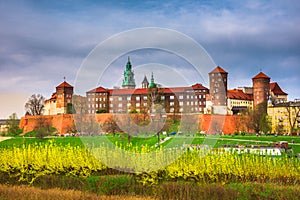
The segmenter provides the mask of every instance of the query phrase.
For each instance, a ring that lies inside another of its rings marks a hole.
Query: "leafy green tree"
[[[13,135],[11,136],[16,136],[22,133],[22,129],[19,128],[19,122],[20,122],[18,118],[16,113],[13,113],[13,114],[9,116],[9,118],[6,123],[7,123],[8,130],[8,134]]]
[[[259,130],[263,132],[263,133],[267,133],[271,131],[272,130],[271,126],[271,122],[270,122],[267,114],[265,114],[260,118],[259,129]]]
[[[76,114],[75,109],[72,103],[68,103],[67,106],[67,114],[75,114],[75,112]]]
[[[266,102],[264,102],[259,104],[258,104],[254,110],[250,112],[250,119],[249,123],[251,124],[251,127],[257,134],[263,126],[264,125],[259,125],[264,122],[262,119],[266,113],[265,109],[267,105]]]

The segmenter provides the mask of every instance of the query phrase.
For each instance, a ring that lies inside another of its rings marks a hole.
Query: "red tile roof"
[[[273,82],[271,83],[270,84],[270,90],[272,91],[274,95],[289,95],[283,91],[282,90],[278,84],[277,82]]]
[[[65,87],[69,88],[73,88],[73,86],[72,86],[68,83],[65,81],[64,82],[57,86],[56,88],[61,88]]]
[[[261,72],[259,73],[255,76],[251,79],[269,79],[271,78],[262,72]]]
[[[98,87],[87,92],[88,93],[94,93],[109,92],[110,95],[147,95],[148,93],[148,88],[127,89],[106,89],[102,87]],[[202,85],[198,83],[190,87],[178,87],[164,88],[160,88],[161,91],[166,94],[181,93],[185,92],[188,90],[204,89],[208,90],[207,88]]]
[[[191,86],[193,89],[208,89],[201,84],[197,83]]]
[[[242,90],[236,89],[232,89],[234,90],[228,90],[227,93],[228,98],[231,99],[247,100],[253,100],[253,95],[244,93]]]
[[[212,70],[209,74],[212,73],[229,73],[227,72],[219,66],[216,67],[216,68]]]
[[[109,92],[109,89],[104,88],[100,86],[101,87],[98,87],[87,92],[88,93],[98,93]]]

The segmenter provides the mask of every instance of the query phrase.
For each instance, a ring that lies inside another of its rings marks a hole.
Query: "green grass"
[[[34,138],[26,138],[16,137],[14,138],[13,138],[0,142],[0,148],[5,148],[22,147],[24,144],[25,148],[26,146],[36,144],[41,145],[49,143],[49,141],[51,141],[55,144],[59,146],[71,145],[78,146],[83,146],[83,144],[80,138],[78,137],[70,137],[46,138],[42,139]]]
[[[204,140],[206,144],[214,144],[214,147],[221,147],[224,145],[237,145],[235,144],[244,145],[257,145],[255,144],[264,145],[268,145],[272,146],[274,142],[284,141],[288,141],[290,146],[295,153],[300,153],[300,136],[259,136],[261,137],[245,135],[247,136],[209,136],[205,137],[201,136],[192,137],[178,136],[174,136],[169,140],[162,144],[162,146],[166,147],[179,147],[183,144],[203,144]],[[84,142],[91,142],[98,141],[100,145],[101,139],[108,139],[102,141],[105,142],[110,141],[113,145],[117,143],[122,146],[126,146],[128,142],[127,136],[124,134],[116,134],[116,136],[110,135],[105,136],[83,137],[57,137],[40,139],[34,138],[21,137],[17,137],[7,140],[0,142],[0,148],[22,147],[24,145],[26,146],[30,144],[46,144],[51,140],[55,144],[61,146],[69,145],[80,146],[84,146]],[[157,136],[151,135],[147,137],[132,137],[131,140],[132,146],[142,146],[147,144],[149,146],[154,146],[158,141]],[[161,134],[160,139],[167,137]],[[211,141],[205,139],[207,138],[212,138]],[[294,140],[295,144],[292,144],[292,140]],[[239,141],[241,140],[248,140],[246,141]]]

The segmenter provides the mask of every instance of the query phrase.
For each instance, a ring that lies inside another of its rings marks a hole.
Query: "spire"
[[[130,57],[128,55],[128,61],[126,65],[126,69],[127,71],[131,71],[131,66],[132,66],[130,61]]]
[[[132,66],[130,62],[130,58],[128,55],[128,60],[126,66],[126,68],[124,72],[124,77],[122,85],[123,88],[135,88],[135,84],[134,73],[132,69]]]
[[[142,82],[142,88],[148,88],[149,83],[145,74],[143,81]]]
[[[151,76],[151,80],[149,86],[149,88],[156,88],[156,85],[154,81],[153,72],[152,72]]]

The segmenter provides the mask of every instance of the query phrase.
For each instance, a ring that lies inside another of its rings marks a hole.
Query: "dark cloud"
[[[48,97],[65,75],[71,83],[75,80],[76,74],[83,60],[96,45],[113,35],[129,29],[147,26],[168,28],[177,30],[193,38],[204,47],[214,60],[216,64],[223,66],[229,73],[229,81],[230,87],[234,87],[251,84],[251,78],[261,69],[269,75],[273,81],[278,81],[282,88],[289,93],[291,99],[300,97],[300,91],[296,88],[300,81],[298,74],[300,74],[300,29],[298,25],[300,21],[300,5],[297,0],[279,1],[281,0],[267,1],[252,0],[244,1],[233,0],[215,1],[130,1],[85,1],[81,0],[71,1],[22,1],[0,1],[0,87],[2,94],[12,90],[16,92],[41,93]],[[170,66],[179,71],[187,71],[187,76],[193,73],[188,70],[189,64],[181,58],[163,53],[146,52],[144,56],[140,53],[131,52],[135,66],[155,62]],[[111,71],[113,76],[120,77],[125,64],[123,55],[115,63],[117,68]],[[192,82],[198,78],[190,76]]]

